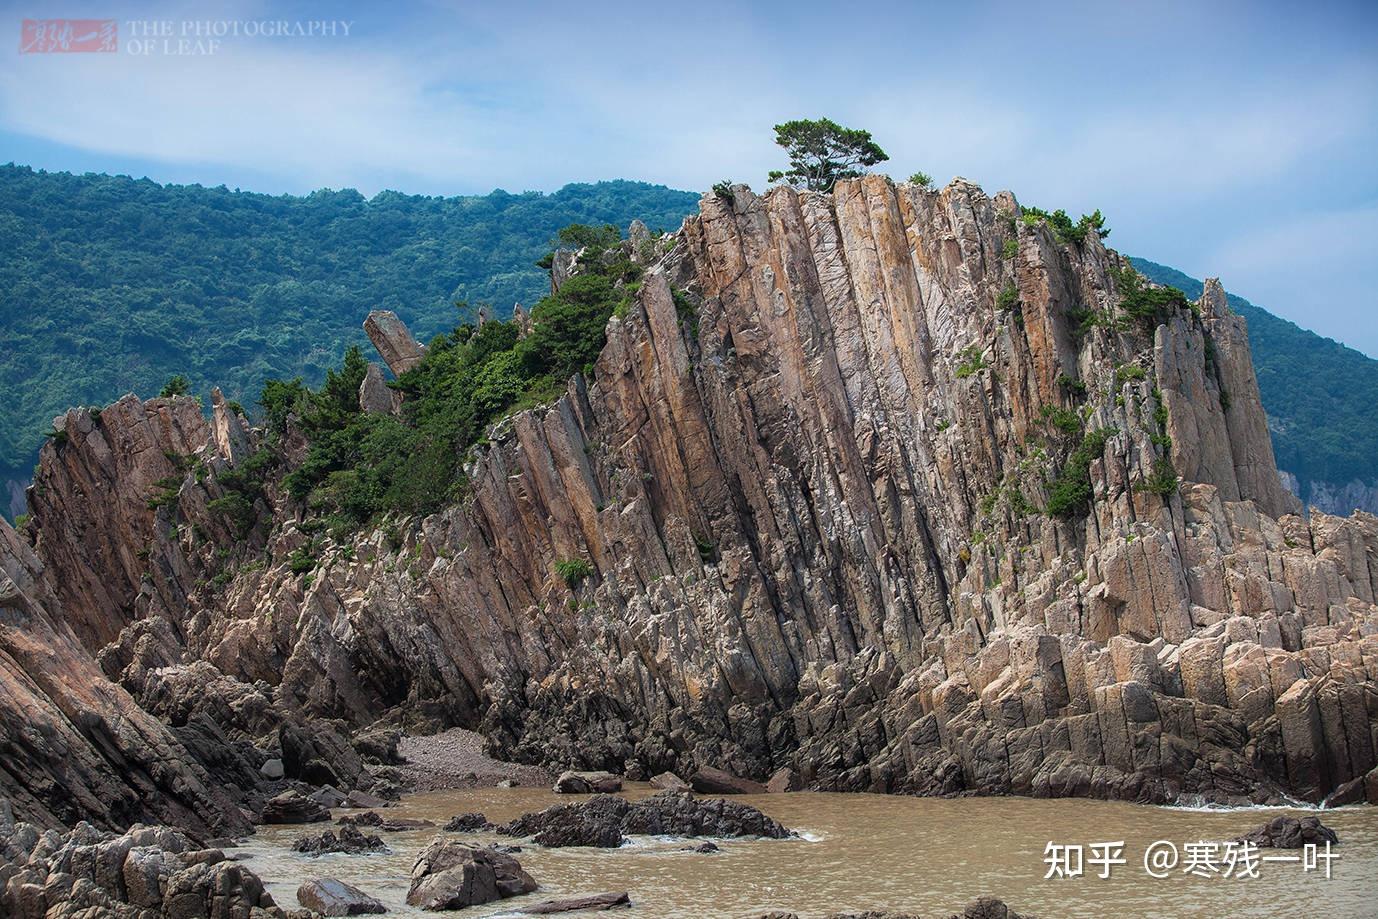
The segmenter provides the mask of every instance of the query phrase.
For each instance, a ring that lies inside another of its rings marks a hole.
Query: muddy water
[[[1183,876],[1180,865],[1169,877],[1154,880],[1143,869],[1144,848],[1159,839],[1176,843],[1229,839],[1280,812],[1273,810],[1202,811],[1079,800],[1046,801],[1015,798],[940,800],[891,796],[800,793],[741,797],[802,834],[797,840],[720,840],[721,853],[699,854],[684,850],[687,841],[639,837],[618,850],[547,849],[527,844],[517,858],[542,887],[534,895],[462,911],[463,916],[508,916],[521,904],[574,894],[628,890],[635,906],[617,915],[656,917],[745,917],[770,909],[788,909],[809,917],[836,910],[892,909],[947,916],[983,892],[1001,897],[1013,908],[1045,917],[1260,917],[1289,916],[1378,917],[1378,808],[1350,808],[1322,813],[1341,838],[1329,879],[1292,862],[1263,863],[1257,879]],[[321,823],[310,827],[265,827],[241,851],[281,905],[296,906],[296,885],[313,877],[338,877],[385,901],[392,914],[423,915],[404,904],[411,861],[439,830],[383,834],[393,855],[304,857],[289,850],[294,837],[327,828]],[[419,794],[388,810],[388,816],[422,818],[441,824],[456,814],[480,810],[496,823],[570,798],[543,790],[494,788]],[[1046,843],[1079,844],[1124,840],[1127,864],[1114,866],[1107,880],[1088,864],[1086,877],[1044,880]],[[485,842],[515,842],[489,833],[453,837]],[[651,790],[633,786],[626,796],[641,797]]]

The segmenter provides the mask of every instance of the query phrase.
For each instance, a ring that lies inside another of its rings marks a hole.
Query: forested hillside
[[[0,165],[0,438],[0,478],[16,484],[26,480],[50,418],[74,404],[103,404],[129,391],[152,396],[172,373],[187,374],[194,394],[219,384],[229,397],[250,404],[268,377],[319,382],[349,344],[365,341],[358,323],[370,308],[394,309],[424,340],[447,329],[484,303],[504,317],[517,300],[530,306],[549,290],[545,275],[536,265],[562,227],[572,223],[625,225],[637,217],[654,229],[673,230],[697,205],[697,194],[629,181],[567,186],[554,194],[494,192],[480,197],[427,197],[385,192],[369,199],[352,190],[317,192],[304,197],[267,195],[98,175],[49,173]],[[1280,465],[1308,483],[1378,482],[1378,362],[1232,296],[1230,305],[1247,317],[1262,394]],[[1201,283],[1171,268],[1136,258],[1135,264],[1149,277],[1199,296]]]
[[[321,379],[349,343],[365,342],[359,323],[371,308],[393,309],[424,338],[455,326],[459,301],[472,313],[483,303],[506,315],[517,300],[529,305],[549,291],[545,273],[535,266],[560,228],[572,223],[625,225],[638,217],[652,229],[675,229],[697,203],[697,195],[642,183],[621,181],[568,186],[552,194],[495,192],[481,197],[421,197],[386,191],[368,200],[355,190],[320,191],[304,197],[264,195],[197,186],[177,186],[121,177],[48,173],[0,165],[0,363],[0,477],[26,479],[51,418],[73,404],[103,404],[130,390],[152,396],[173,373],[186,373],[196,394],[219,384],[229,397],[251,403],[267,377]]]
[[[1261,395],[1268,416],[1278,467],[1299,477],[1303,498],[1308,498],[1313,482],[1341,486],[1356,480],[1372,486],[1378,476],[1378,362],[1333,340],[1325,338],[1278,317],[1234,294],[1227,295],[1230,307],[1246,318]],[[1172,268],[1134,257],[1133,264],[1151,280],[1181,288],[1190,298],[1200,297],[1202,282]]]

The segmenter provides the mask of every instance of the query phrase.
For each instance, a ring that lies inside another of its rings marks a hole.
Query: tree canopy
[[[174,375],[186,376],[185,391],[200,395],[219,384],[228,398],[250,406],[265,379],[302,377],[311,386],[319,382],[349,343],[367,344],[359,324],[371,308],[396,310],[422,339],[474,318],[482,305],[489,316],[505,318],[517,300],[529,306],[549,291],[549,279],[536,264],[563,227],[577,223],[596,228],[640,218],[652,229],[674,230],[697,205],[698,195],[647,184],[621,181],[567,186],[558,192],[446,197],[322,190],[306,196],[274,196],[207,187],[167,185],[120,176],[76,175],[0,165],[0,370],[0,479],[27,479],[52,418],[74,405],[103,405],[130,391],[152,397]]]
[[[817,120],[799,119],[775,125],[776,143],[788,152],[790,169],[770,171],[769,181],[782,181],[814,191],[830,192],[839,179],[856,177],[864,174],[868,168],[890,158],[873,140],[869,131],[846,128],[827,118]]]

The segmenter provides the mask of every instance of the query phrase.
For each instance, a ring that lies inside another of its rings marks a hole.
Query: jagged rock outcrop
[[[469,467],[467,500],[425,520],[394,521],[345,545],[313,530],[274,482],[305,454],[290,422],[244,537],[210,507],[230,466],[188,400],[123,400],[99,415],[68,413],[64,441],[46,446],[28,528],[60,615],[121,683],[162,718],[184,706],[240,750],[291,711],[361,729],[382,719],[425,727],[482,726],[497,754],[554,767],[689,775],[708,765],[760,782],[788,767],[810,788],[940,794],[966,792],[1240,801],[1291,793],[1313,801],[1373,770],[1378,712],[1378,518],[1303,516],[1276,472],[1243,327],[1212,282],[1199,302],[1145,319],[1124,307],[1123,259],[1094,237],[1066,244],[1043,222],[1023,220],[1012,194],[989,196],[962,179],[936,191],[870,177],[840,182],[831,196],[784,189],[708,196],[645,276],[630,310],[612,320],[592,378],[575,378],[559,401],[501,422]],[[553,569],[568,559],[583,559],[594,573],[572,589]],[[397,328],[375,339],[392,369],[405,341]],[[573,253],[556,254],[554,276],[579,270]]]
[[[286,919],[257,876],[216,849],[200,847],[189,838],[166,827],[135,826],[119,836],[103,832],[83,821],[66,834],[15,821],[6,801],[0,800],[0,914],[15,919],[76,919],[83,916],[116,919]]]
[[[425,347],[416,341],[407,327],[392,310],[375,310],[370,312],[364,323],[364,329],[370,340],[395,376],[400,376],[421,361],[425,353]]]

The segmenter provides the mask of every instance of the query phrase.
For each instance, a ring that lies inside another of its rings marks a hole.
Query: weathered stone
[[[586,772],[566,771],[559,776],[554,785],[554,792],[565,794],[586,794],[618,792],[622,789],[622,778],[610,773],[598,771]]]
[[[772,775],[766,784],[766,790],[770,793],[781,793],[799,791],[803,788],[802,781],[794,770],[786,767],[778,770]]]
[[[331,853],[357,854],[385,853],[390,851],[378,835],[366,835],[355,826],[343,826],[337,835],[334,831],[327,831],[319,835],[302,837],[296,840],[293,845],[295,851],[315,856]]]
[[[685,791],[691,790],[691,786],[677,775],[667,771],[652,777],[649,783],[655,788],[662,790]]]
[[[328,917],[386,913],[386,907],[379,901],[353,886],[332,878],[312,880],[300,885],[296,893],[297,901],[305,908]]]
[[[748,779],[744,779],[720,769],[712,767],[701,767],[691,776],[690,783],[694,791],[704,794],[762,794],[767,792],[766,786]]]
[[[330,814],[328,809],[292,788],[272,798],[264,805],[261,815],[262,822],[268,824],[296,824],[326,821],[330,819]]]
[[[437,838],[418,857],[412,868],[407,904],[429,911],[453,910],[515,896],[535,890],[538,885],[511,855],[493,850]]]
[[[1334,845],[1339,842],[1338,837],[1332,829],[1323,825],[1317,817],[1309,815],[1297,818],[1281,814],[1257,828],[1237,838],[1237,842],[1248,842],[1260,847],[1285,848],[1301,848],[1306,844],[1323,845],[1327,843]]]
[[[468,813],[458,815],[446,823],[443,828],[446,832],[471,833],[492,829],[494,825],[481,813]]]
[[[579,911],[602,911],[618,907],[630,905],[631,901],[627,892],[597,894],[551,900],[524,907],[517,911],[521,914],[534,915],[543,915]]]
[[[635,803],[609,795],[597,795],[585,802],[556,805],[539,812],[528,814],[499,828],[498,832],[515,836],[532,836],[537,843],[548,846],[581,846],[616,847],[622,844],[624,835],[706,836],[730,838],[748,836],[781,839],[791,835],[788,830],[756,808],[720,799],[697,799],[687,792],[663,791]]]
[[[364,324],[365,332],[394,375],[399,376],[419,363],[425,354],[425,348],[415,340],[407,327],[394,312],[386,310],[375,310],[370,312]]]

